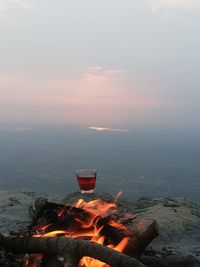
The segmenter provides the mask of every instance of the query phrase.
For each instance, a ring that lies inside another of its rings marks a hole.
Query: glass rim
[[[89,174],[87,175],[92,175],[92,174],[96,175],[97,174],[97,170],[95,169],[90,169],[86,170],[85,168],[85,170],[83,169],[81,170],[76,170],[76,174],[77,176],[81,174],[85,175]]]

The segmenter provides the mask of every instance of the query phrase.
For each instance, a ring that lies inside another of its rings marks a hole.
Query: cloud
[[[162,9],[178,9],[182,10],[195,9],[199,8],[200,10],[200,0],[147,0],[148,3],[154,11],[156,11]]]
[[[27,9],[29,9],[33,7],[33,4],[31,0],[0,0],[0,11],[6,10],[6,9],[15,7],[19,7]]]
[[[126,71],[119,69],[107,69],[100,66],[93,66],[89,68],[87,73],[84,74],[84,78],[87,80],[105,79],[110,79],[112,75],[112,79],[114,76],[116,77],[122,74],[126,73]]]

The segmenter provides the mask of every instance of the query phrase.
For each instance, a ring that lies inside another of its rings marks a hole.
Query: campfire
[[[109,202],[99,199],[86,202],[82,198],[72,205],[65,205],[49,202],[45,198],[40,198],[35,201],[35,206],[30,208],[30,214],[32,218],[32,224],[18,233],[11,233],[13,237],[5,237],[0,234],[0,244],[3,248],[16,254],[20,254],[29,253],[25,256],[21,256],[23,267],[48,267],[69,266],[73,267],[78,266],[86,267],[133,266],[143,266],[139,260],[142,253],[146,247],[158,234],[158,230],[156,221],[146,227],[140,223],[136,223],[134,229],[127,226],[134,218],[133,214],[120,214],[116,197],[113,202]]]

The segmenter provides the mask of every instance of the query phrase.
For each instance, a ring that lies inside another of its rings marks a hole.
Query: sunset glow
[[[195,127],[194,119],[199,110],[199,92],[198,55],[199,43],[196,39],[199,21],[200,0],[174,0],[108,1],[87,0],[87,4],[79,1],[51,1],[47,8],[46,1],[24,0],[1,0],[0,5],[0,28],[1,36],[0,49],[2,53],[0,64],[0,123],[15,123],[24,129],[26,124],[70,124],[87,125],[98,128],[92,130],[101,132],[116,131],[133,126],[177,125],[192,122]],[[116,12],[113,13],[113,5],[116,5]],[[173,42],[169,41],[173,36]]]
[[[153,96],[149,93],[152,90],[150,86],[140,84],[141,77],[132,77],[131,74],[121,70],[108,69],[101,67],[96,68],[92,67],[85,71],[85,73],[77,75],[72,79],[54,80],[51,79],[33,80],[33,77],[25,78],[18,76],[0,76],[0,83],[8,90],[0,92],[0,100],[1,106],[10,118],[19,119],[22,115],[32,121],[37,121],[58,122],[65,123],[70,122],[89,124],[106,124],[126,122],[132,119],[136,120],[135,116],[136,110],[153,110],[159,108],[162,101],[161,97]],[[127,131],[122,129],[106,127],[95,127],[97,131],[105,131],[122,132]],[[12,106],[12,110],[8,110],[8,105],[3,104],[9,102]],[[142,121],[143,117],[138,114],[136,119]]]
[[[87,128],[98,132],[123,132],[121,133],[125,132],[129,132],[128,131],[127,129],[119,129],[109,128],[99,127],[91,126]]]

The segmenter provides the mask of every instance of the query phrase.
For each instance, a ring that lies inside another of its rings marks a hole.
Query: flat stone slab
[[[133,219],[129,226],[133,223],[149,223],[156,219],[159,226],[160,234],[151,244],[152,250],[156,250],[160,255],[165,254],[169,255],[179,253],[190,253],[198,257],[200,254],[200,210],[199,206],[185,199],[179,198],[167,198],[162,197],[158,198],[142,198],[137,201],[129,201],[119,197],[118,203],[119,205],[119,215],[128,212],[133,213]],[[10,231],[17,231],[28,225],[31,221],[28,212],[28,207],[41,195],[33,192],[16,192],[0,191],[0,232],[3,234],[8,235]],[[82,198],[87,201],[100,198],[111,203],[114,199],[116,197],[106,193],[99,193],[87,195],[76,192],[60,198],[48,198],[49,201],[54,201],[60,203],[66,203],[71,204]]]

